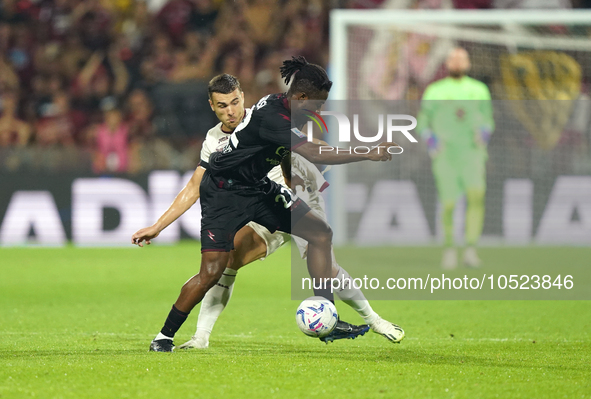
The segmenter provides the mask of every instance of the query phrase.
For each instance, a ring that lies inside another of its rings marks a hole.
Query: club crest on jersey
[[[270,164],[274,166],[276,166],[280,164],[281,162],[282,161],[277,159],[271,158],[266,158],[266,161]]]
[[[266,158],[266,161],[270,163],[272,165],[276,166],[280,164],[282,159],[290,154],[290,151],[283,146],[281,146],[276,149],[275,154],[279,157],[277,158]]]

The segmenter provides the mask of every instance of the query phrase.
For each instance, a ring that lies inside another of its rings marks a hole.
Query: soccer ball
[[[323,297],[315,296],[304,300],[299,306],[296,313],[296,321],[299,328],[303,333],[309,336],[321,338],[326,336],[334,330],[338,320],[338,316],[336,308],[332,302]]]

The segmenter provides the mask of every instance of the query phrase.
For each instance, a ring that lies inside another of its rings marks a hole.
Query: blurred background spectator
[[[31,132],[31,128],[29,124],[18,118],[17,112],[18,104],[18,99],[16,93],[12,91],[6,91],[2,96],[0,105],[2,110],[2,113],[0,119],[0,147],[17,146],[24,146],[28,144]]]
[[[96,151],[94,159],[93,168],[96,173],[109,172],[127,172],[129,163],[128,154],[129,125],[124,121],[122,112],[118,107],[117,101],[112,97],[106,97],[101,102],[100,107],[103,112],[103,122],[99,124],[92,129],[92,135],[95,140]]]
[[[217,122],[207,103],[207,82],[216,74],[224,72],[238,75],[245,91],[247,107],[264,95],[286,89],[277,72],[282,60],[299,54],[326,67],[328,62],[328,16],[331,8],[464,8],[529,7],[532,1],[470,0],[137,0],[11,0],[2,2],[0,8],[0,92],[2,115],[0,119],[0,148],[21,148],[18,162],[5,161],[11,157],[0,156],[0,170],[9,171],[22,169],[43,170],[60,169],[104,173],[139,173],[155,168],[193,168],[198,161],[199,148],[207,130]],[[584,0],[544,0],[545,7],[586,7],[591,2]],[[91,151],[95,157],[85,156]]]

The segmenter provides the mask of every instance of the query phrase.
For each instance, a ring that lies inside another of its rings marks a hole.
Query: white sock
[[[198,316],[196,336],[202,336],[209,337],[218,318],[230,300],[237,271],[229,268],[226,268],[217,284],[208,291],[201,303],[200,311]]]
[[[344,302],[355,310],[364,320],[367,324],[371,324],[379,319],[379,315],[374,311],[362,292],[361,290],[354,287],[351,276],[341,267],[335,262],[332,267],[338,269],[337,277],[341,282],[345,281],[344,288],[341,285],[341,289],[336,291],[337,296]]]
[[[171,337],[166,336],[160,332],[159,332],[157,336],[156,335],[155,340],[159,340],[164,339],[173,340],[173,338]]]

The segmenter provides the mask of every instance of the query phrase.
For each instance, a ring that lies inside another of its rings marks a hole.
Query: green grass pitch
[[[326,345],[299,332],[293,315],[299,302],[290,300],[289,250],[283,249],[266,261],[253,264],[239,272],[232,301],[217,323],[207,350],[180,351],[172,354],[148,353],[149,342],[158,331],[183,282],[197,271],[200,257],[198,246],[192,242],[170,247],[154,245],[148,248],[90,249],[0,249],[0,398],[265,398],[355,397],[364,398],[587,398],[591,396],[591,302],[585,301],[374,301],[373,308],[385,318],[402,325],[408,336],[400,345],[389,344],[383,337],[370,333],[364,337]],[[556,263],[568,262],[569,252],[591,259],[591,249],[557,251],[545,248],[530,248],[523,251],[556,258]],[[177,345],[192,336],[198,312],[196,308],[177,335]],[[483,260],[510,263],[505,250],[482,249]],[[350,309],[337,302],[342,318],[352,322],[363,321]],[[438,261],[440,248],[420,248],[421,256]],[[417,248],[393,248],[397,256],[412,257]]]

